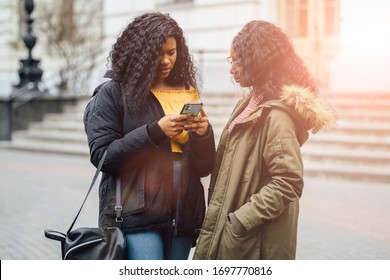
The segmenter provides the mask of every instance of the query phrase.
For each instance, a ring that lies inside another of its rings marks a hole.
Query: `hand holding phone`
[[[203,135],[207,132],[208,128],[209,125],[207,116],[205,114],[202,109],[203,105],[203,103],[199,102],[195,102],[191,103],[188,103],[184,105],[180,113],[181,114],[189,114],[192,116],[187,119],[187,123],[184,127],[184,131],[189,131],[197,133],[199,135]]]
[[[181,114],[190,114],[193,116],[197,116],[200,112],[202,108],[203,104],[202,102],[191,102],[193,103],[188,103],[184,104],[180,113]]]

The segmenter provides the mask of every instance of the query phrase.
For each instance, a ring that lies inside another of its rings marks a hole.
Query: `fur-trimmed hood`
[[[313,133],[316,133],[323,128],[330,128],[334,126],[336,121],[336,115],[334,111],[328,103],[319,96],[307,88],[300,87],[296,86],[284,86],[281,91],[280,96],[280,100],[294,110],[299,117],[304,123],[304,125],[307,129]]]

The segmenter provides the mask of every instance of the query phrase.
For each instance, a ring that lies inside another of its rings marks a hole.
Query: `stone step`
[[[47,143],[48,142],[56,142],[60,143],[69,142],[79,143],[87,146],[87,137],[85,133],[80,133],[79,131],[69,130],[48,130],[44,131],[40,130],[28,130],[26,131],[20,131],[14,132],[13,136],[13,140],[17,141],[23,139],[27,140],[28,139],[34,140]]]
[[[350,108],[356,106],[366,108],[372,108],[372,106],[380,106],[378,107],[390,106],[390,98],[377,98],[373,97],[361,98],[331,98],[327,97],[325,97],[326,101],[336,107],[346,108]],[[364,107],[367,106],[369,107]]]
[[[22,140],[18,139],[11,142],[1,144],[3,148],[5,148],[17,150],[49,153],[56,153],[72,155],[89,155],[89,152],[87,144],[82,144],[67,142],[55,143],[51,141],[37,141],[30,139],[26,139]]]
[[[349,149],[345,149],[333,147],[323,146],[319,148],[311,145],[304,145],[301,150],[302,152],[302,156],[311,162],[332,163],[342,163],[350,165],[363,166],[361,165],[370,166],[386,166],[390,170],[390,150],[381,150],[355,149],[351,148]]]
[[[341,120],[345,120],[357,122],[363,121],[374,122],[389,122],[390,120],[390,115],[387,108],[387,110],[381,110],[383,111],[375,110],[367,110],[362,114],[362,110],[350,111],[352,110],[346,111],[347,110],[337,112],[338,118]]]
[[[64,111],[62,112],[67,113],[74,113],[76,112],[83,113],[86,107],[86,106],[91,99],[90,98],[86,98],[86,99],[79,100],[78,103],[72,106],[65,106]]]
[[[344,115],[352,114],[359,115],[359,113],[362,117],[366,115],[369,116],[370,113],[374,113],[374,115],[383,114],[387,115],[386,114],[388,111],[389,105],[374,105],[376,104],[368,105],[370,104],[363,105],[363,104],[360,106],[356,104],[342,104],[338,105],[330,104],[334,109],[337,115],[341,115],[346,114]]]
[[[367,135],[375,137],[389,137],[390,135],[390,131],[389,124],[384,123],[380,123],[374,122],[375,123],[357,122],[345,122],[341,121],[337,123],[337,127],[332,130],[333,133],[340,133],[348,135],[353,135],[357,136],[362,135]]]
[[[50,131],[75,131],[79,132],[84,133],[84,124],[83,123],[76,120],[66,120],[62,121],[52,121],[38,122],[34,122],[29,125],[29,129],[33,130]]]
[[[43,121],[57,121],[55,122],[66,120],[70,120],[80,122],[82,123],[83,121],[83,112],[65,112],[61,114],[55,113],[50,113],[45,115]]]
[[[373,167],[365,165],[360,166],[340,164],[332,162],[327,164],[321,163],[306,162],[304,172],[305,176],[314,177],[331,178],[335,178],[347,180],[364,181],[371,182],[390,183],[390,173],[388,167],[384,168]]]
[[[310,135],[308,141],[303,145],[305,146],[309,145],[312,147],[316,147],[320,149],[323,147],[331,146],[336,147],[341,147],[344,149],[354,149],[356,148],[372,150],[390,150],[390,136],[380,137],[373,135],[361,134],[363,135],[350,134],[339,132],[327,133],[329,134],[324,133],[315,135]]]
[[[334,92],[323,90],[319,93],[325,100],[330,101],[341,101],[345,102],[366,101],[370,102],[372,101],[381,100],[385,100],[389,101],[390,99],[390,94],[386,92],[372,92],[368,93],[362,92],[350,92],[352,93],[346,92]]]

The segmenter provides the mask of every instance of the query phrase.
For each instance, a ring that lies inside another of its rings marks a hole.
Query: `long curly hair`
[[[123,100],[130,110],[136,113],[140,113],[145,103],[150,90],[156,78],[157,69],[162,48],[169,37],[175,37],[177,45],[177,57],[176,62],[167,80],[168,84],[174,86],[184,86],[188,88],[192,87],[197,88],[198,77],[197,70],[194,65],[193,58],[189,51],[183,32],[176,21],[167,14],[163,14],[159,12],[147,12],[137,17],[131,22],[127,26],[112,47],[108,60],[113,71],[114,79],[120,83],[122,91]]]
[[[234,38],[231,46],[235,53],[237,61],[244,70],[247,79],[252,82],[252,85],[256,85],[256,90],[260,90],[264,95],[266,99],[278,99],[282,87],[286,85],[294,85],[306,88],[317,94],[318,90],[312,78],[300,57],[297,55],[291,42],[287,35],[278,27],[266,21],[258,20],[256,21],[251,21],[245,25],[242,29]]]

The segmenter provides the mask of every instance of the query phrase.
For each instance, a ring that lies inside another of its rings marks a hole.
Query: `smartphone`
[[[184,104],[180,113],[181,114],[192,114],[193,116],[197,116],[200,112],[202,108],[203,104],[204,103],[199,102],[195,102],[193,103],[188,103]]]

